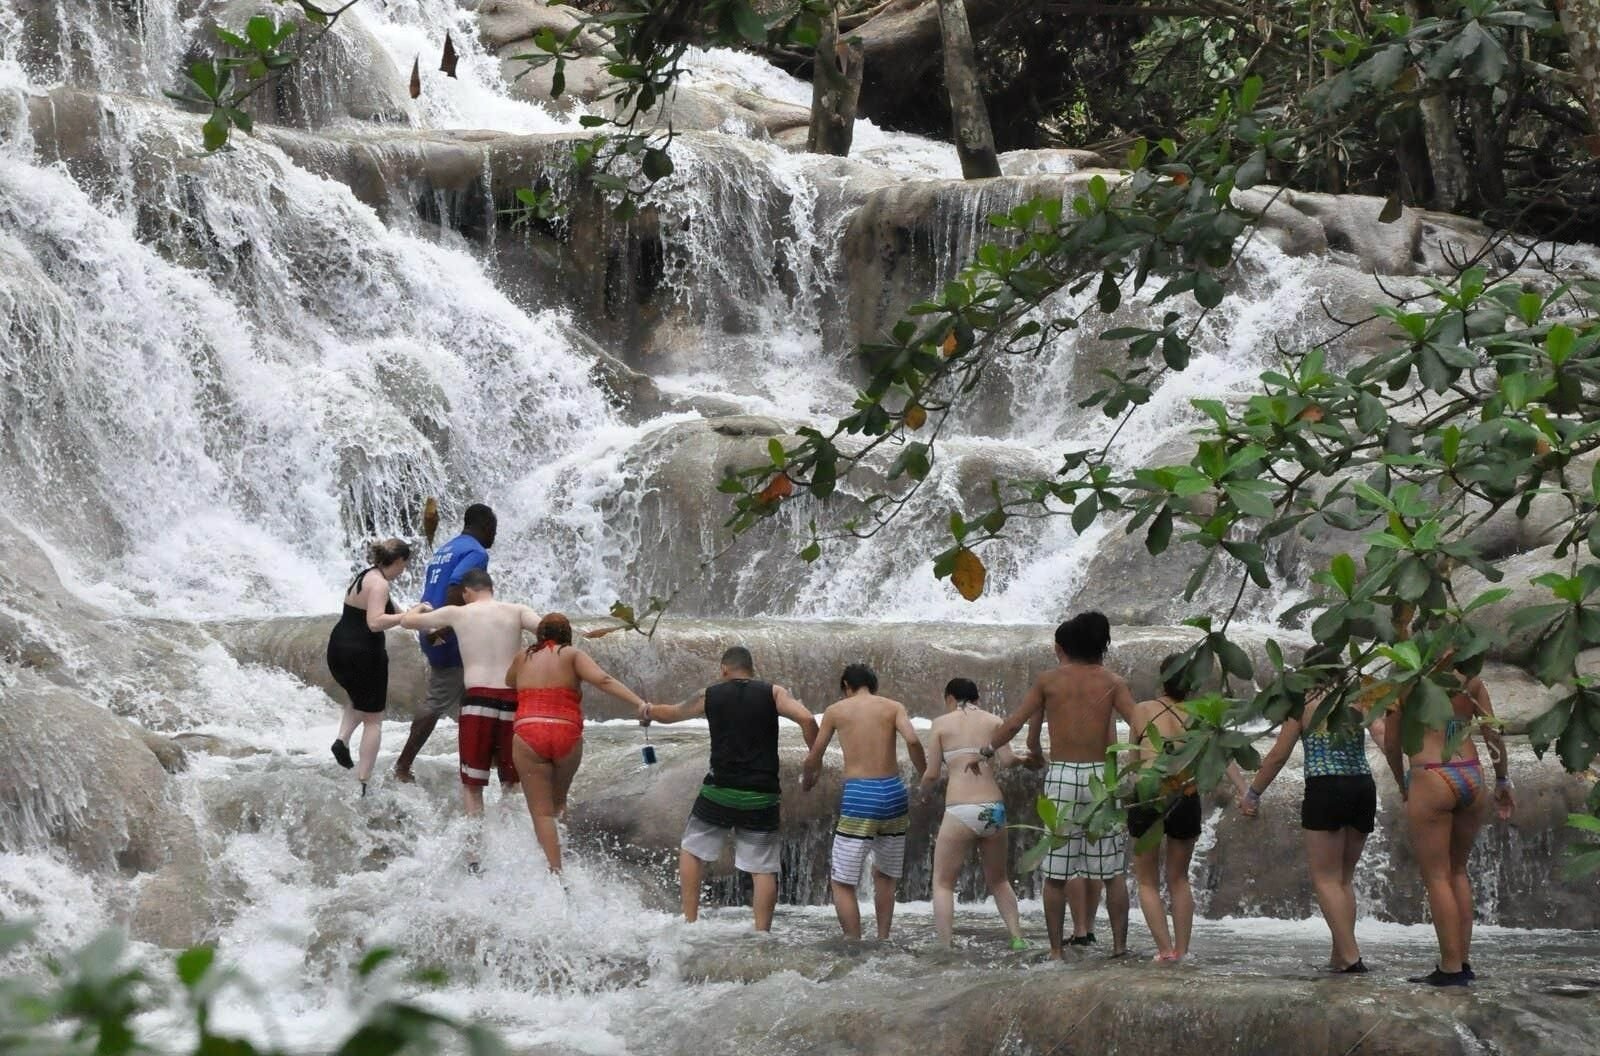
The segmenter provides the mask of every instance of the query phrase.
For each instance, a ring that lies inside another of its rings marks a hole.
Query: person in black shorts
[[[355,766],[364,796],[381,743],[381,723],[386,706],[388,667],[384,631],[399,624],[401,618],[390,596],[390,583],[404,572],[411,557],[411,546],[401,539],[389,539],[369,546],[369,566],[355,576],[346,591],[341,616],[331,632],[325,657],[331,674],[350,699],[331,750],[338,764],[348,769]],[[359,723],[363,728],[359,766],[352,760],[348,741]]]
[[[1308,865],[1315,895],[1331,933],[1332,947],[1328,970],[1356,975],[1367,972],[1354,933],[1357,909],[1353,878],[1366,842],[1375,827],[1378,797],[1366,754],[1366,736],[1360,702],[1339,701],[1326,718],[1314,721],[1324,699],[1339,680],[1340,655],[1319,646],[1307,652],[1301,667],[1326,669],[1327,676],[1319,687],[1307,692],[1304,710],[1286,719],[1274,744],[1245,794],[1241,807],[1247,817],[1256,817],[1262,795],[1285,765],[1298,739],[1302,746],[1305,781],[1301,811]],[[1373,736],[1381,740],[1381,729],[1374,723]]]
[[[1145,921],[1157,946],[1156,962],[1178,962],[1188,953],[1195,907],[1189,876],[1190,863],[1203,821],[1201,798],[1190,770],[1174,773],[1149,772],[1140,780],[1141,800],[1128,810],[1128,830],[1134,842],[1133,868]],[[1164,679],[1162,695],[1137,704],[1133,732],[1141,738],[1141,759],[1147,765],[1159,756],[1157,744],[1181,743],[1189,718],[1183,703],[1186,693],[1181,670],[1182,656],[1170,654],[1162,662],[1162,671],[1173,673]],[[1173,926],[1170,934],[1167,927],[1167,907],[1161,900],[1163,866]],[[1243,779],[1236,766],[1230,766],[1229,773],[1242,790]],[[1162,832],[1145,838],[1160,823]]]

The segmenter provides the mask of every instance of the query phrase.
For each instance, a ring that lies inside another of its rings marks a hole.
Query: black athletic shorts
[[[1376,786],[1371,774],[1310,777],[1306,779],[1301,811],[1302,829],[1333,832],[1347,827],[1368,835],[1374,830],[1377,806]]]
[[[1128,833],[1136,840],[1142,837],[1165,814],[1164,834],[1166,838],[1181,840],[1198,839],[1202,829],[1202,809],[1200,797],[1196,792],[1170,798],[1164,812],[1158,807],[1133,807],[1128,812]]]

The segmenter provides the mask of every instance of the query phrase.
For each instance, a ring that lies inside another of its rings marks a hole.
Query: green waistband
[[[753,810],[771,806],[779,803],[779,794],[772,793],[723,788],[705,782],[699,792],[707,799],[722,806],[743,810]]]

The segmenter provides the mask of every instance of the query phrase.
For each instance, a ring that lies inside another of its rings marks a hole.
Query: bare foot
[[[401,783],[414,783],[414,777],[411,770],[408,768],[403,769],[397,766],[393,772],[395,779]]]

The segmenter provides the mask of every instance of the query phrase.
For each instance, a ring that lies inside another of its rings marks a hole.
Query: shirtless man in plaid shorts
[[[1094,944],[1092,924],[1098,903],[1097,882],[1107,883],[1107,907],[1113,934],[1113,956],[1125,954],[1130,903],[1126,880],[1126,830],[1120,826],[1094,839],[1080,817],[1093,798],[1092,779],[1103,776],[1107,748],[1116,741],[1115,714],[1131,722],[1135,716],[1135,703],[1125,681],[1101,665],[1110,640],[1109,624],[1104,614],[1088,611],[1060,624],[1054,635],[1058,666],[1039,676],[1016,711],[996,731],[986,755],[1007,744],[1024,725],[1034,723],[1028,743],[1036,752],[1039,720],[1049,722],[1051,764],[1045,778],[1044,793],[1057,805],[1066,839],[1045,858],[1043,901],[1052,958],[1062,958],[1065,909],[1070,904],[1074,928],[1069,946]]]

